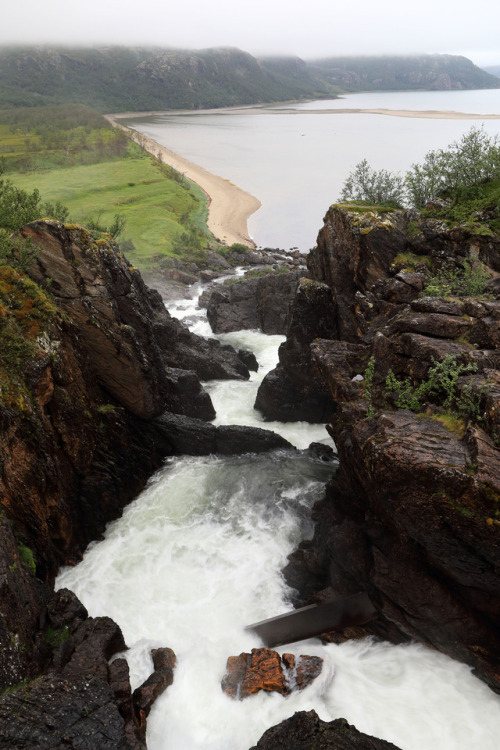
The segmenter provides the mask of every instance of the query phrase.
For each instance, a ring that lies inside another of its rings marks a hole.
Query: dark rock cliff
[[[207,306],[207,316],[213,333],[222,333],[245,329],[258,329],[267,334],[285,334],[288,327],[290,306],[295,294],[302,272],[293,271],[280,273],[267,274],[257,278],[244,278],[225,285],[219,285],[211,291]]]
[[[138,272],[127,263],[111,240],[95,239],[86,229],[40,220],[24,227],[20,233],[31,241],[39,256],[30,270],[31,279],[6,265],[0,269],[0,525],[0,746],[12,750],[19,747],[144,748],[145,708],[135,704],[130,689],[127,664],[122,658],[109,663],[110,657],[126,648],[120,630],[107,618],[89,618],[84,608],[70,592],[50,590],[59,565],[77,563],[89,542],[99,538],[105,527],[141,489],[166,456],[181,452],[179,429],[185,445],[196,445],[196,453],[239,452],[246,446],[245,428],[215,428],[204,421],[215,416],[211,401],[198,378],[247,378],[250,371],[233,349],[196,337],[168,314],[158,293],[147,288]],[[262,430],[251,433],[256,449],[271,449],[285,444],[278,436]]]
[[[450,229],[435,220],[419,221],[415,214],[402,211],[379,211],[365,207],[332,206],[308,262],[313,279],[323,287],[331,330],[326,336],[311,316],[298,314],[303,302],[298,298],[294,313],[307,329],[294,360],[304,362],[300,375],[280,357],[280,366],[266,379],[275,385],[273,407],[269,409],[259,393],[261,408],[287,413],[286,382],[291,379],[293,389],[314,378],[328,391],[331,413],[328,428],[336,443],[340,460],[339,472],[327,488],[326,498],[315,508],[316,533],[312,542],[306,542],[293,554],[285,574],[302,602],[366,590],[380,615],[366,630],[395,641],[413,638],[468,663],[494,690],[500,690],[500,597],[500,453],[498,449],[500,304],[493,294],[485,297],[433,298],[420,296],[430,272],[470,257],[481,259],[493,278],[499,270],[498,236],[478,236],[462,226]],[[428,380],[430,368],[445,361],[473,368],[454,379],[458,397],[476,405],[460,419],[445,412],[431,395],[417,412],[395,407],[395,397],[385,386],[389,370],[415,388]],[[291,328],[284,349],[298,345]],[[369,361],[373,365],[372,383],[366,382]],[[414,231],[406,231],[411,219]]]

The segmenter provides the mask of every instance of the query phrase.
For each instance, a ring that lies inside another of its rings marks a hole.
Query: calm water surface
[[[184,157],[229,180],[259,198],[263,206],[249,220],[249,232],[258,245],[283,248],[298,247],[305,252],[313,246],[329,205],[337,200],[346,177],[360,159],[367,158],[374,169],[406,170],[432,149],[443,148],[458,139],[474,125],[483,127],[489,135],[500,133],[500,120],[440,119],[409,118],[361,113],[323,113],[325,109],[370,109],[377,108],[465,112],[483,114],[500,114],[500,90],[456,92],[388,92],[345,95],[343,99],[293,104],[293,113],[279,113],[276,106],[259,110],[179,114],[170,113],[131,119],[124,122]],[[304,112],[313,108],[317,113]]]

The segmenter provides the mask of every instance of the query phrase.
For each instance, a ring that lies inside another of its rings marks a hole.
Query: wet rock
[[[134,715],[127,662],[121,658],[109,664],[110,657],[126,648],[120,629],[110,618],[88,618],[86,611],[72,592],[63,589],[55,594],[46,609],[41,610],[39,617],[43,624],[43,638],[34,643],[45,658],[45,672],[11,686],[9,690],[0,696],[0,746],[14,750],[29,747],[59,748],[63,746],[88,750],[98,747],[113,750],[145,750],[145,725],[141,728]]]
[[[250,750],[310,750],[314,748],[318,750],[399,750],[394,744],[361,733],[344,719],[337,719],[331,722],[322,721],[317,715],[315,711],[303,712],[296,713],[291,717],[266,731],[257,744]]]
[[[169,368],[167,372],[167,379],[169,384],[170,390],[167,400],[169,410],[177,414],[209,421],[215,418],[216,413],[211,400],[208,394],[202,387],[197,376],[194,372],[173,368]]]
[[[237,350],[237,354],[240,360],[245,364],[247,368],[251,371],[257,372],[259,368],[259,364],[255,355],[252,351],[241,349]]]
[[[286,334],[289,317],[289,307],[294,295],[300,276],[300,272],[268,274],[258,278],[244,278],[213,289],[207,305],[207,316],[212,330],[216,333],[220,333],[246,329],[259,329],[268,334]]]
[[[307,279],[301,279],[293,305],[286,342],[279,347],[279,365],[265,377],[259,388],[254,407],[263,413],[266,419],[284,421],[306,420],[312,422],[325,422],[333,409],[331,396],[311,364],[310,345],[315,338],[325,338],[336,337],[336,310],[329,287]]]
[[[172,268],[164,271],[163,275],[165,280],[177,282],[186,286],[196,283],[198,280],[198,275],[188,273],[182,270]]]
[[[284,576],[299,593],[297,605],[319,601],[324,591],[339,596],[366,591],[380,616],[362,629],[397,643],[412,638],[468,663],[495,690],[500,691],[498,582],[500,578],[497,509],[500,498],[500,405],[500,350],[498,301],[484,297],[457,299],[418,297],[426,271],[402,271],[401,266],[410,249],[413,268],[424,254],[434,273],[444,266],[458,267],[472,252],[497,273],[499,237],[474,237],[463,228],[447,228],[443,222],[423,220],[406,212],[357,211],[346,206],[332,206],[307,263],[313,278],[327,286],[307,333],[293,350],[290,330],[277,369],[264,380],[262,392],[270,385],[270,407],[282,397],[278,385],[286,382],[290,393],[301,379],[317,377],[332,399],[328,430],[338,448],[339,471],[327,487],[326,497],[314,509],[315,535],[291,555]],[[443,413],[444,394],[428,393],[419,414],[389,406],[397,401],[387,390],[386,378],[390,370],[414,388],[427,379],[431,367],[451,356],[464,365],[473,364],[477,369],[444,388],[456,387],[458,396],[471,407],[463,422]],[[313,319],[333,308],[335,325],[323,334]],[[417,221],[420,231],[407,236],[407,221]],[[369,384],[367,368],[370,360],[374,367]],[[298,377],[295,362],[304,365]]]
[[[268,692],[277,692],[284,696],[295,690],[301,690],[308,686],[321,672],[323,661],[320,657],[302,655],[296,658],[293,654],[285,654],[281,657],[277,652],[267,648],[253,649],[251,653],[243,653],[238,656],[228,658],[227,665],[227,670],[221,684],[223,691],[230,697],[241,700],[262,690]]]
[[[168,648],[152,649],[151,655],[153,660],[154,671],[146,681],[138,688],[133,692],[133,703],[135,711],[141,724],[148,715],[152,706],[156,699],[173,683],[176,660],[176,656],[172,650]]]
[[[172,446],[175,454],[198,455],[220,454],[225,455],[237,455],[243,453],[257,453],[280,449],[293,449],[292,445],[280,435],[269,430],[246,426],[216,426],[200,420],[175,414],[166,413],[154,421],[157,429]]]

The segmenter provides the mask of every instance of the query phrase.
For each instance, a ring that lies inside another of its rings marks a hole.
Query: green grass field
[[[119,241],[132,240],[136,250],[126,252],[130,260],[141,269],[150,268],[154,256],[173,255],[173,242],[189,225],[206,233],[207,202],[203,192],[192,182],[187,189],[164,173],[164,168],[134,144],[130,144],[128,155],[124,158],[88,165],[81,165],[26,174],[10,174],[9,178],[19,187],[29,191],[37,187],[45,201],[59,200],[69,208],[69,222],[84,223],[92,218],[99,218],[99,223],[109,225],[117,213],[125,218],[126,224]]]

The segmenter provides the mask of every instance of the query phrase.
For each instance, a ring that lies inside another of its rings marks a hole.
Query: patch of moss
[[[407,270],[413,272],[422,267],[430,270],[431,266],[431,259],[429,255],[419,255],[409,252],[402,252],[395,256],[392,264],[395,269],[400,270]]]
[[[50,321],[59,315],[58,310],[44,290],[19,271],[9,266],[0,266],[0,400],[6,407],[25,411],[31,398],[30,390],[26,382],[26,374],[28,363],[46,356],[46,351],[40,343],[46,332]]]
[[[45,636],[46,643],[53,648],[56,648],[67,641],[70,636],[70,632],[68,627],[65,625],[59,628],[54,628],[50,626],[47,629]]]
[[[366,201],[346,201],[334,204],[334,207],[346,210],[352,213],[364,214],[369,213],[377,213],[381,214],[394,212],[395,207],[391,206],[376,204]]]
[[[34,558],[32,550],[21,542],[17,540],[17,545],[21,561],[26,564],[29,569],[33,575],[36,575],[36,564]]]
[[[451,413],[444,413],[437,415],[432,415],[431,418],[441,423],[442,424],[459,439],[464,438],[466,426],[464,419]]]

